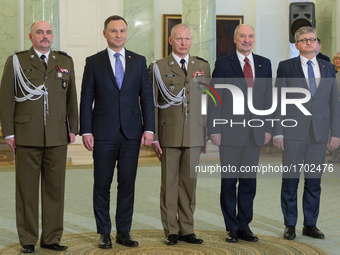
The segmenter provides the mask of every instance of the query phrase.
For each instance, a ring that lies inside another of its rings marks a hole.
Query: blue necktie
[[[124,76],[124,71],[122,63],[120,59],[120,53],[115,53],[114,56],[116,58],[115,67],[115,75],[119,90],[121,89],[122,83]]]
[[[312,96],[314,96],[314,95],[316,91],[317,90],[315,77],[312,65],[312,61],[310,60],[307,61],[308,69],[308,74],[310,90]]]

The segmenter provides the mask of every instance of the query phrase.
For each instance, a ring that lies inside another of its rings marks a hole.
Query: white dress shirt
[[[320,81],[321,75],[319,65],[317,60],[315,55],[315,57],[311,59],[312,63],[313,70],[316,82],[316,84],[317,88],[318,88]],[[309,88],[308,66],[307,61],[310,60],[300,55],[302,69],[307,82]]]
[[[252,53],[247,56],[247,57],[249,60],[249,64],[250,64],[252,69],[253,79],[255,78],[255,70],[253,54]],[[245,61],[244,60],[246,56],[245,56],[238,51],[236,49],[236,53],[241,65],[242,70],[242,72],[245,64]]]
[[[115,53],[118,53],[114,51],[108,47],[107,49],[111,65],[111,66],[113,70],[115,76],[115,68],[116,58],[114,56]],[[125,65],[126,67],[125,58],[125,48],[124,48],[119,52],[120,54],[120,59],[125,73]]]
[[[180,62],[182,58],[181,58],[172,52],[172,55],[180,67],[182,66],[182,63]],[[189,59],[189,55],[188,53],[184,59],[185,59],[185,69],[188,70],[188,63]]]

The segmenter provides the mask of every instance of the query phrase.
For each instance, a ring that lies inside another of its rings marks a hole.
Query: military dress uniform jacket
[[[43,147],[67,145],[68,141],[68,131],[76,134],[78,131],[78,111],[73,60],[63,52],[50,51],[47,68],[46,71],[42,62],[35,52],[32,46],[29,50],[16,53],[18,57],[23,73],[32,84],[37,87],[45,82],[48,93],[48,113],[46,116],[46,125],[44,125],[44,101],[43,97],[35,101],[27,100],[23,102],[14,102],[14,96],[23,97],[22,92],[18,86],[15,88],[15,80],[13,66],[13,56],[9,57],[5,65],[1,84],[0,101],[2,132],[4,136],[15,135],[15,140],[17,145]]]
[[[193,81],[193,76],[196,71],[201,71],[200,76],[195,77],[198,81],[207,82],[205,78],[210,78],[210,69],[209,64],[205,61],[196,57],[189,56],[189,61],[186,76],[176,61],[171,54],[167,57],[157,61],[163,82],[169,91],[175,95],[177,95],[184,86],[186,88],[187,108],[187,119],[185,116],[185,110],[183,104],[176,106],[171,106],[165,109],[162,109],[155,107],[155,116],[156,130],[154,140],[160,142],[161,147],[196,147],[204,145],[204,136],[205,120],[204,116],[201,116],[201,98],[202,90],[198,89],[199,85]],[[162,105],[167,103],[160,92],[154,77],[151,77],[155,101]],[[153,65],[151,65],[149,69],[152,76],[152,71]]]

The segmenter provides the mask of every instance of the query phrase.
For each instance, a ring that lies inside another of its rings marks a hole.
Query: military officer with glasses
[[[287,87],[302,88],[310,91],[310,99],[302,105],[311,114],[305,114],[295,104],[287,107],[285,117],[281,113],[280,101],[275,114],[275,119],[281,120],[274,123],[273,142],[274,146],[283,151],[282,156],[282,162],[284,166],[291,170],[282,174],[281,205],[285,223],[284,238],[291,241],[296,238],[295,227],[297,223],[298,212],[297,207],[297,192],[300,174],[304,171],[304,184],[302,204],[304,217],[302,234],[313,238],[324,239],[325,235],[316,227],[319,211],[321,191],[321,179],[324,168],[325,155],[327,148],[332,151],[340,145],[340,106],[334,65],[321,59],[316,58],[317,36],[315,28],[309,27],[302,27],[295,32],[295,45],[301,54],[297,57],[280,62],[277,71],[276,85],[279,89]],[[280,123],[285,119],[294,119],[298,124],[293,127],[284,127],[275,123]],[[297,100],[302,97],[301,93],[289,93],[288,98]],[[330,140],[327,147],[329,135],[330,133]]]

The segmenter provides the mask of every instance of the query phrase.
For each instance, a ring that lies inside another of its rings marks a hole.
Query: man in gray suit
[[[178,24],[172,28],[171,35],[169,41],[173,50],[171,54],[167,57],[150,66],[150,71],[152,74],[154,89],[155,115],[156,124],[155,141],[152,146],[162,163],[161,206],[161,218],[164,229],[165,237],[165,243],[169,245],[175,245],[178,240],[196,244],[200,244],[204,241],[196,237],[194,233],[194,221],[193,216],[196,204],[196,178],[191,178],[190,171],[194,165],[198,166],[201,148],[204,144],[204,124],[200,115],[200,101],[201,91],[196,88],[190,90],[190,79],[197,74],[196,80],[210,77],[210,68],[207,62],[197,57],[193,57],[188,55],[192,40],[190,29],[185,24]],[[176,95],[177,105],[168,104],[171,99],[165,96],[171,94]]]
[[[297,220],[297,192],[300,172],[304,172],[304,185],[303,204],[304,220],[303,235],[323,239],[324,235],[316,226],[319,210],[321,190],[321,177],[324,170],[328,170],[324,163],[328,139],[330,134],[329,150],[335,150],[340,145],[340,106],[334,66],[326,61],[316,58],[315,51],[317,37],[315,28],[309,27],[302,27],[295,32],[295,45],[300,53],[298,57],[280,62],[278,67],[276,85],[280,89],[290,87],[310,90],[311,99],[302,106],[311,114],[303,113],[297,105],[288,105],[286,115],[281,114],[281,103],[279,101],[275,119],[279,119],[274,127],[273,145],[283,151],[282,161],[284,166],[292,171],[283,173],[281,196],[281,206],[286,227],[284,233],[284,239],[291,240],[296,238],[295,227]],[[280,123],[286,119],[293,119],[297,123],[295,127],[284,127]],[[295,100],[301,99],[301,93],[287,93],[287,98]]]

